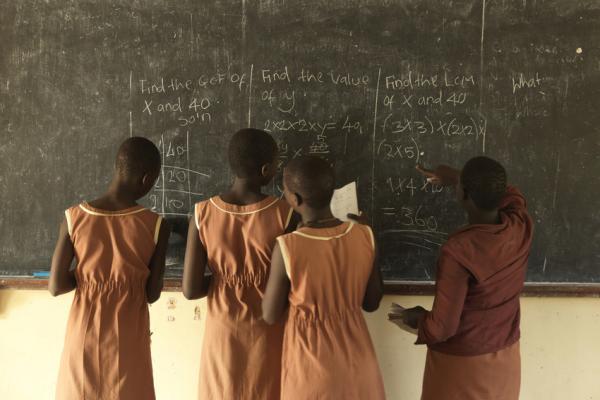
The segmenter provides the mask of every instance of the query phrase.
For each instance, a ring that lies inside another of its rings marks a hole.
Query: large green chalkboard
[[[413,1],[199,1],[165,0],[88,2],[17,0],[0,4],[0,263],[0,275],[25,275],[48,268],[57,228],[64,208],[100,194],[110,178],[114,154],[119,143],[130,135],[144,135],[155,141],[163,155],[163,173],[144,203],[169,217],[186,219],[194,203],[222,191],[229,183],[225,148],[231,133],[248,125],[268,130],[279,140],[281,165],[300,154],[320,154],[335,163],[340,185],[356,179],[362,208],[372,217],[382,252],[382,266],[387,280],[433,280],[437,250],[451,232],[466,221],[454,202],[452,191],[428,184],[413,170],[416,163],[448,163],[459,166],[474,155],[486,154],[505,163],[511,181],[525,192],[536,227],[536,238],[530,261],[529,282],[600,282],[600,213],[597,209],[600,165],[600,3],[591,0],[503,1]],[[181,274],[182,243],[175,238],[169,260],[169,275]],[[278,180],[269,190],[279,194]]]

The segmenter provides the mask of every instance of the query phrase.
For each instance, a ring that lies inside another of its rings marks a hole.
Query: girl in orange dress
[[[277,236],[283,234],[290,223],[292,211],[285,201],[262,193],[260,189],[271,181],[276,171],[277,145],[273,138],[263,130],[244,129],[234,134],[229,146],[229,160],[235,179],[230,191],[197,204],[189,228],[183,279],[183,293],[189,300],[207,296],[208,311],[201,360],[199,387],[199,398],[206,400],[278,400],[280,390],[281,348],[283,332],[282,325],[269,326],[262,321],[260,307],[269,271],[271,254]],[[204,277],[207,265],[213,275]]]
[[[148,139],[133,137],[124,142],[118,152],[115,175],[107,193],[99,199],[66,209],[52,263],[48,290],[55,296],[76,289],[69,317],[55,397],[60,400],[100,399],[105,400],[151,400],[155,398],[151,363],[148,303],[158,300],[161,291],[169,229],[160,216],[136,204],[136,200],[144,195],[152,188],[160,170],[160,153]],[[69,269],[74,258],[76,262],[75,270]]]
[[[285,198],[302,217],[303,226],[296,231],[279,237],[273,253],[271,272],[263,305],[263,318],[269,323],[276,323],[282,316],[289,302],[289,312],[284,333],[281,398],[297,400],[312,399],[377,400],[385,398],[383,382],[372,343],[362,312],[377,310],[382,294],[382,282],[379,270],[375,265],[375,243],[373,234],[369,226],[350,222],[342,222],[334,218],[329,207],[334,185],[333,170],[324,160],[314,157],[293,160],[286,168],[284,174]]]

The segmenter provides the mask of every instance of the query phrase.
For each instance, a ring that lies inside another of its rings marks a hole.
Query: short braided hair
[[[240,130],[234,134],[230,141],[228,151],[229,164],[232,171],[238,178],[247,178],[260,176],[262,167],[267,164],[273,163],[277,155],[278,148],[275,139],[268,133],[260,129],[246,128]]]
[[[335,188],[335,178],[333,169],[327,161],[317,156],[305,156],[291,160],[287,165],[284,172],[284,176],[285,182],[289,190],[300,195],[309,207],[316,209],[323,209],[329,205]]]
[[[116,168],[121,175],[128,177],[140,177],[146,174],[158,173],[161,167],[161,156],[159,151],[152,141],[143,137],[130,137],[121,144],[118,151],[116,159]]]

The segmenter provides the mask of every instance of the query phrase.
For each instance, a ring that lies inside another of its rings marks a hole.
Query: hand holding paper
[[[340,220],[345,221],[349,219],[347,214],[353,214],[358,215],[359,213],[357,195],[357,189],[356,182],[352,182],[339,189],[335,190],[331,202],[331,210],[333,215]]]

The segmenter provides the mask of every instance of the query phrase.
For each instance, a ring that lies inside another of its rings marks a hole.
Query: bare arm
[[[364,311],[371,312],[376,311],[379,307],[380,302],[383,296],[383,281],[378,261],[378,251],[373,231],[368,225],[368,217],[362,211],[359,215],[351,214],[347,214],[348,218],[360,224],[364,225],[371,232],[369,232],[373,241],[374,258],[372,268],[364,295],[362,307]]]
[[[149,264],[150,274],[146,284],[146,294],[148,303],[153,303],[159,299],[163,288],[166,257],[168,242],[171,231],[170,225],[164,218],[161,223],[159,234],[154,253]]]
[[[63,220],[60,227],[59,234],[52,260],[48,289],[52,296],[57,296],[68,292],[76,288],[76,282],[74,270],[70,270],[71,265],[74,258],[74,250],[72,242],[68,232],[68,227],[66,219]]]
[[[293,211],[289,222],[286,228],[285,233],[290,233],[295,231],[302,220],[301,215]]]
[[[379,307],[380,302],[383,296],[383,282],[378,261],[378,252],[375,244],[375,256],[370,276],[367,285],[363,301],[362,307],[364,311],[371,312],[376,311]]]
[[[268,324],[273,324],[281,318],[287,306],[290,289],[290,281],[287,275],[283,256],[278,242],[276,244],[273,251],[271,262],[271,268],[266,290],[265,295],[262,301],[262,313],[264,321]]]
[[[185,256],[183,278],[182,284],[184,296],[188,299],[198,299],[204,297],[208,294],[208,290],[210,286],[210,279],[204,277],[207,261],[207,254],[205,248],[200,240],[198,228],[197,229],[195,218],[191,218],[188,229],[187,242]]]

